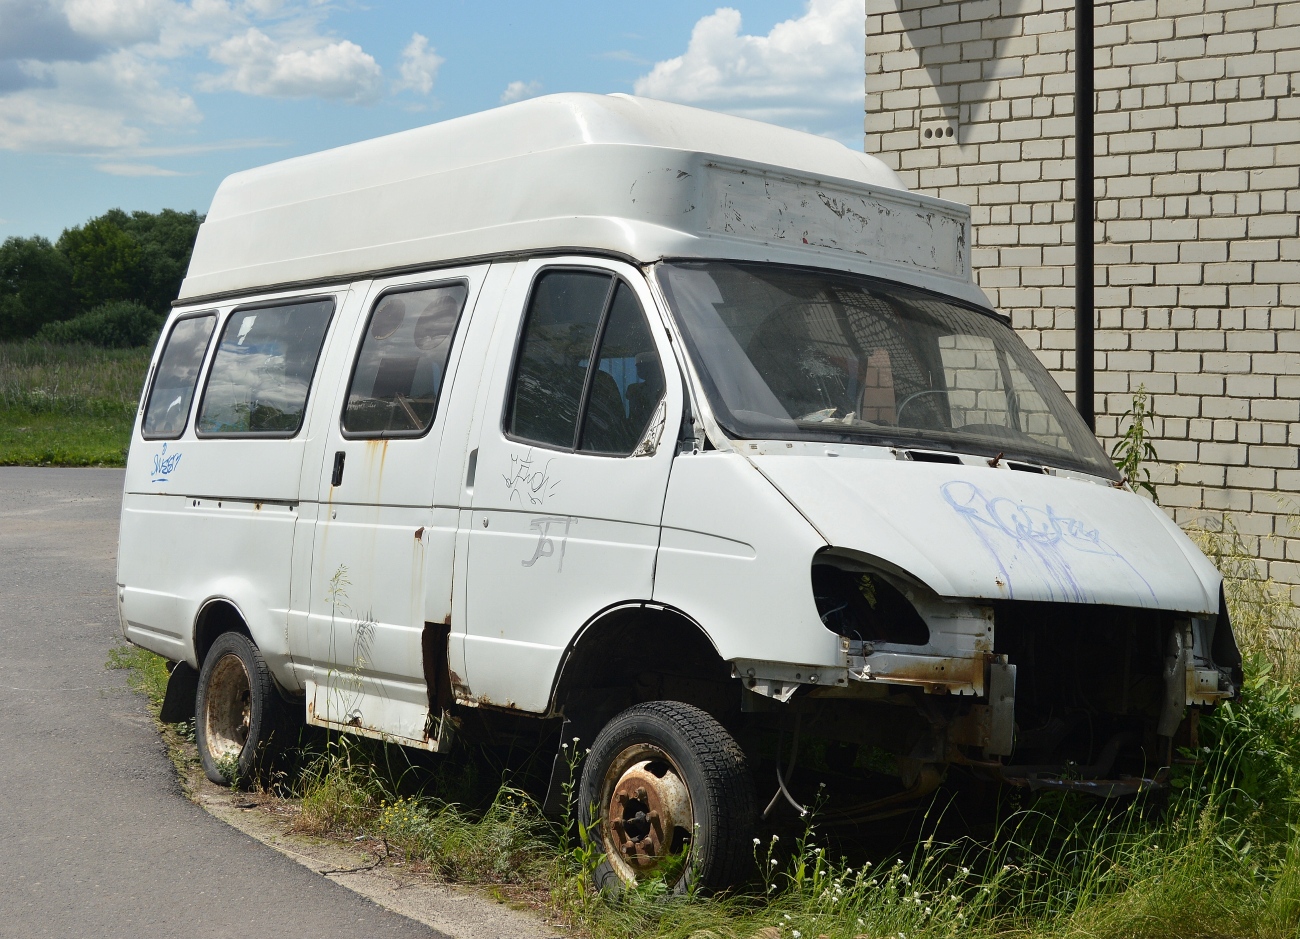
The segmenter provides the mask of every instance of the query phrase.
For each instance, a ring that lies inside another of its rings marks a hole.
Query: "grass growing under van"
[[[105,349],[82,345],[56,345],[32,340],[18,343],[0,343],[0,465],[123,466],[136,410],[151,354],[151,348]]]
[[[951,824],[937,825],[948,806],[934,803],[913,849],[833,857],[814,812],[800,836],[756,842],[753,879],[731,896],[669,898],[662,883],[651,883],[618,898],[591,892],[588,877],[599,858],[571,816],[555,824],[542,818],[533,799],[464,755],[417,765],[405,750],[336,736],[305,748],[298,769],[272,780],[267,789],[295,812],[299,831],[350,840],[364,838],[386,846],[389,856],[443,881],[485,885],[499,896],[529,899],[582,935],[603,939],[633,935],[683,939],[922,939],[951,936],[1152,939],[1174,937],[1294,937],[1300,933],[1300,652],[1295,608],[1284,591],[1257,575],[1254,559],[1231,522],[1192,533],[1225,573],[1230,607],[1248,663],[1243,698],[1201,721],[1201,752],[1185,754],[1169,794],[1113,804],[1059,793],[1010,804],[991,833],[953,837]],[[166,679],[162,660],[139,650],[117,652],[110,665],[133,668],[134,685],[159,705]]]

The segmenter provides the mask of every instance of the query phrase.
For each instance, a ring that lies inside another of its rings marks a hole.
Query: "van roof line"
[[[319,284],[353,279],[364,272],[411,270],[490,256],[557,251],[571,246],[648,262],[664,257],[729,257],[858,270],[960,295],[988,306],[970,275],[969,208],[907,191],[896,173],[879,160],[831,139],[732,116],[626,95],[563,94],[547,96],[234,174],[221,182],[199,234],[179,299],[187,305],[207,298],[266,291],[268,284]]]
[[[533,258],[558,257],[577,255],[601,257],[641,267],[644,262],[628,255],[606,249],[578,246],[559,246],[537,250],[501,252],[357,272],[339,276],[324,277],[308,280],[267,284],[224,292],[191,297],[181,297],[171,302],[171,308],[184,308],[237,301],[248,297],[345,287],[351,282],[424,273],[435,279],[441,272],[481,264],[527,260]]]

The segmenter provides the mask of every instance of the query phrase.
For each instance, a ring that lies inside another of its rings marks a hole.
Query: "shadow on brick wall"
[[[982,108],[996,93],[997,80],[1021,75],[1015,68],[1021,57],[1002,58],[998,53],[998,42],[1021,35],[1021,18],[1030,0],[932,0],[924,6],[914,6],[914,0],[893,0],[910,48],[916,51],[929,79],[930,89],[922,88],[919,117],[923,119],[943,115],[956,119],[961,105],[969,105],[975,112],[969,120],[983,120]]]

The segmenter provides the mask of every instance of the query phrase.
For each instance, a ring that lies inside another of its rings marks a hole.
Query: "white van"
[[[233,175],[218,190],[149,374],[127,463],[117,592],[125,637],[175,662],[168,713],[195,713],[202,764],[217,782],[247,775],[274,731],[291,719],[440,752],[461,735],[502,732],[550,747],[577,737],[586,749],[578,806],[607,849],[602,877],[629,883],[688,855],[679,883],[719,888],[747,875],[759,819],[804,806],[828,779],[827,821],[860,822],[894,812],[936,788],[949,770],[1032,788],[1071,788],[1112,796],[1161,784],[1175,738],[1195,733],[1186,711],[1236,694],[1241,667],[1216,571],[1160,509],[1130,491],[1054,381],[972,281],[968,209],[907,191],[880,161],[817,136],[646,99],[575,94],[551,96]]]

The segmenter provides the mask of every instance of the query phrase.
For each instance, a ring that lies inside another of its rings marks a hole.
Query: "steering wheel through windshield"
[[[937,394],[946,396],[950,393],[945,389],[925,389],[907,396],[898,407],[896,413],[896,420],[899,427],[905,426],[902,420],[904,409],[915,400],[923,396]]]

